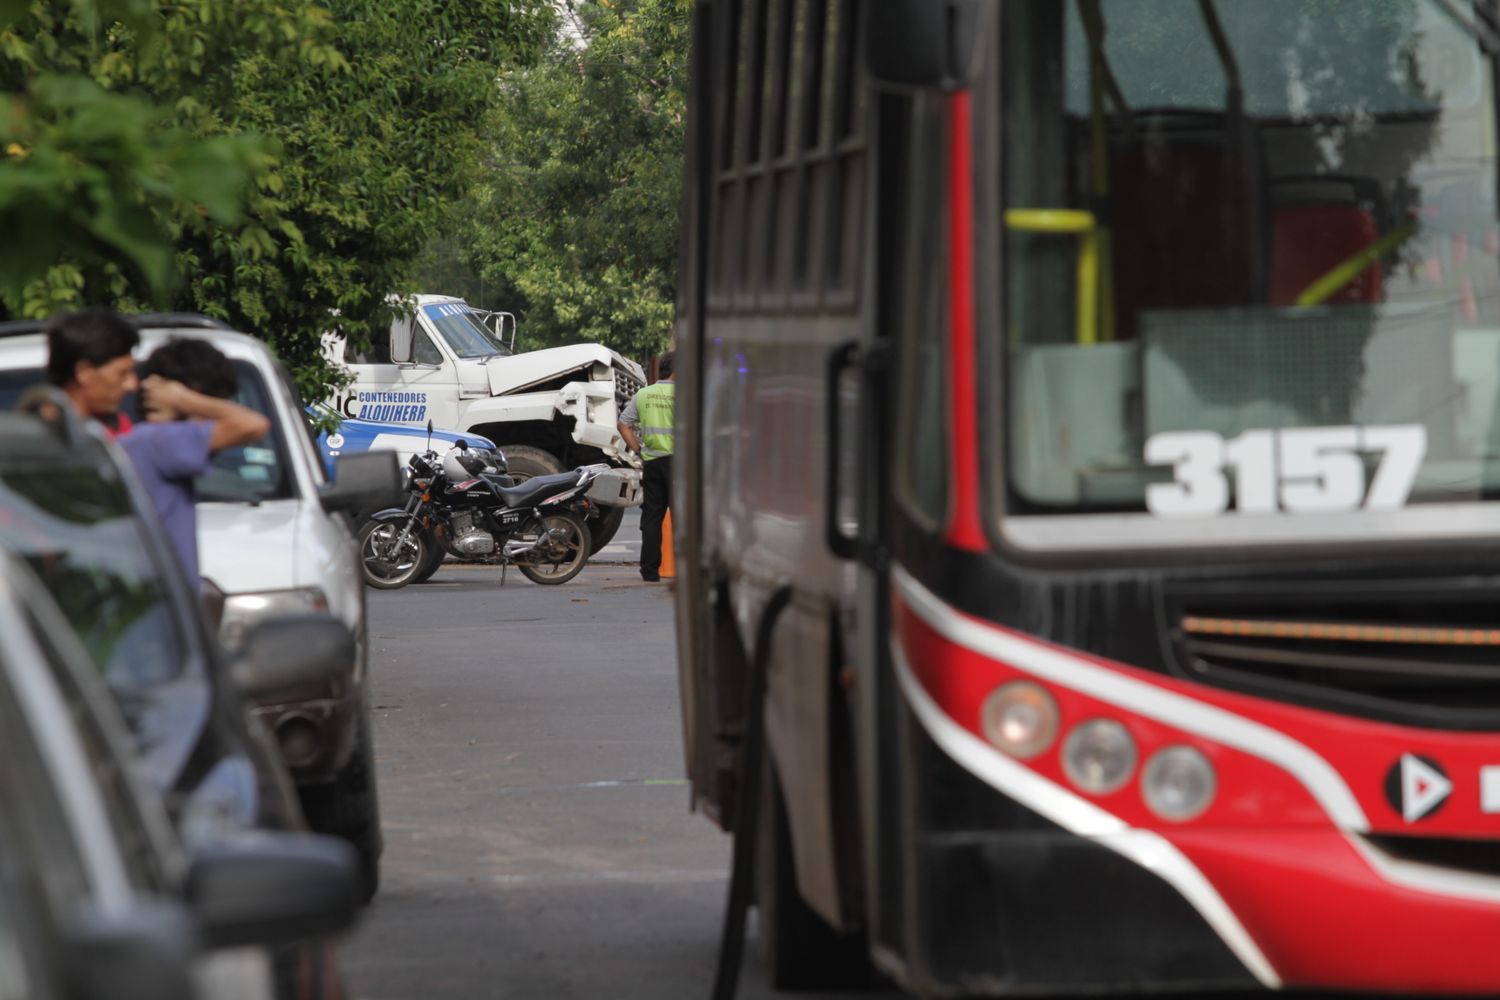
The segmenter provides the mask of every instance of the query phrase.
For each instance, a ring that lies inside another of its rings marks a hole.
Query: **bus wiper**
[[[1492,58],[1500,55],[1500,16],[1494,8],[1492,0],[1478,0],[1471,8],[1474,16],[1470,17],[1456,0],[1434,0],[1449,16],[1453,21],[1463,27],[1474,39],[1484,54]]]

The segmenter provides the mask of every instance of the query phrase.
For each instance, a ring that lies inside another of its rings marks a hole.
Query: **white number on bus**
[[[1406,504],[1427,450],[1426,428],[1420,424],[1370,427],[1345,426],[1246,431],[1231,440],[1209,431],[1161,432],[1146,440],[1144,458],[1147,465],[1172,465],[1174,481],[1149,485],[1146,492],[1147,510],[1159,516],[1211,516],[1227,511],[1233,498],[1236,512],[1246,514],[1345,512],[1355,510],[1397,510]],[[1366,484],[1366,454],[1380,456],[1372,479]]]

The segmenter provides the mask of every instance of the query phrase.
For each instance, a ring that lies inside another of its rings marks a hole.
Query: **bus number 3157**
[[[1228,440],[1213,431],[1177,431],[1156,433],[1146,440],[1144,455],[1146,465],[1171,465],[1173,481],[1151,484],[1145,493],[1148,511],[1162,517],[1212,516],[1228,511],[1232,499],[1239,514],[1314,513],[1401,509],[1406,504],[1427,451],[1427,434],[1424,425],[1346,426],[1248,430]],[[1233,469],[1234,491],[1230,485],[1229,471]],[[1373,464],[1373,477],[1366,473]]]

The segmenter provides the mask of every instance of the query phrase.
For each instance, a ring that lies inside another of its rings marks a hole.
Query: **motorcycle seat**
[[[550,475],[533,477],[514,487],[494,486],[495,490],[509,507],[525,506],[542,498],[551,493],[560,492],[563,487],[572,485],[577,482],[579,474],[575,471]]]

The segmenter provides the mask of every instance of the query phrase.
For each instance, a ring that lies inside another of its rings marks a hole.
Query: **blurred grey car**
[[[348,926],[356,913],[354,852],[342,841],[309,833],[260,833],[189,853],[175,836],[159,797],[140,777],[141,765],[114,704],[81,643],[25,563],[0,549],[0,869],[0,997],[59,1000],[265,1000],[271,987],[262,970],[235,957],[311,937],[325,937]]]

